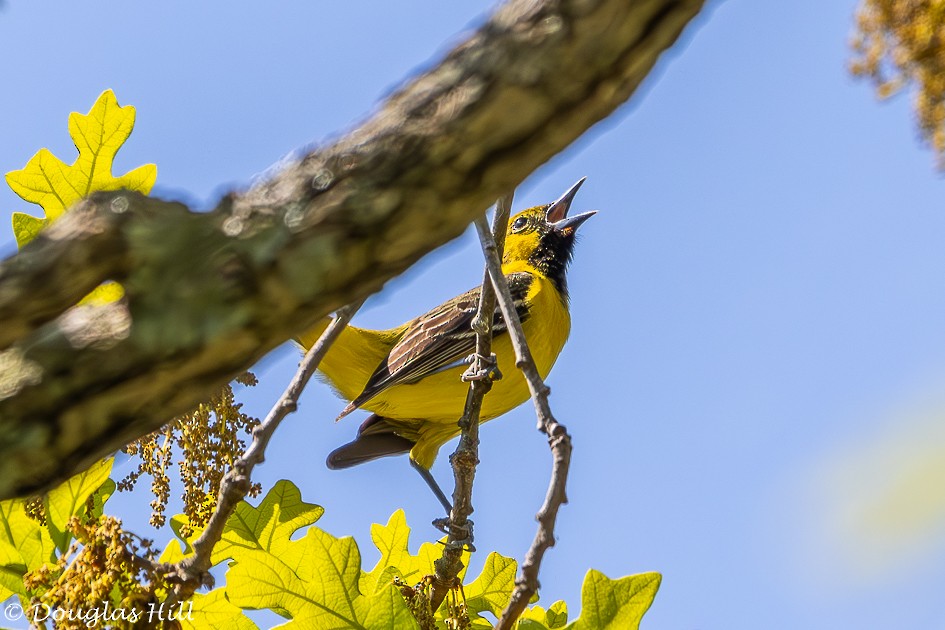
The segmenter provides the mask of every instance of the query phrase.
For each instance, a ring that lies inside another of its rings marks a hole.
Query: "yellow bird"
[[[470,327],[478,306],[479,286],[392,330],[370,330],[349,326],[344,329],[318,367],[340,396],[350,401],[338,419],[361,407],[372,412],[359,429],[356,439],[330,453],[326,464],[333,469],[346,468],[384,456],[410,453],[410,460],[449,512],[449,503],[429,472],[441,446],[461,433],[457,422],[463,414],[468,384],[461,380],[467,357],[475,352],[475,334]],[[567,216],[574,197],[583,182],[582,178],[554,203],[528,208],[510,219],[502,264],[536,367],[543,378],[548,375],[570,332],[566,271],[572,256],[576,229],[596,212]],[[483,400],[481,421],[498,417],[528,400],[530,394],[524,376],[514,366],[514,353],[504,320],[496,308],[492,349],[499,367],[508,366]],[[328,325],[328,318],[298,338],[303,347],[310,348]]]

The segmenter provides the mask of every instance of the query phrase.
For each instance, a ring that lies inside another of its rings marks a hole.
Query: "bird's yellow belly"
[[[460,379],[467,366],[460,366],[426,377],[419,383],[398,385],[380,393],[361,407],[388,418],[399,419],[422,419],[437,423],[455,423],[462,415],[469,385]],[[483,401],[482,420],[491,419],[512,409],[528,399],[529,393],[526,383],[521,373],[515,366],[515,358],[508,336],[504,335],[495,342],[493,349],[503,378],[495,382],[491,391]],[[550,363],[538,368],[545,373],[552,367]]]
[[[468,386],[460,377],[467,367],[460,366],[423,378],[419,383],[398,385],[380,393],[374,398],[365,403],[362,407],[385,417],[399,419],[421,419],[454,427],[463,413]],[[529,295],[531,316],[523,324],[523,329],[538,370],[543,378],[548,375],[569,334],[570,318],[566,307],[545,278],[536,278]],[[508,333],[497,336],[494,340],[493,349],[503,378],[495,382],[483,401],[482,420],[489,420],[505,413],[529,399],[529,391],[525,379],[515,364],[515,355]]]

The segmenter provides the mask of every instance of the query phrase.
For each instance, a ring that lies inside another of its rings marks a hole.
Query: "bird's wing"
[[[363,392],[346,408],[345,412],[354,409],[390,387],[401,384],[416,382],[431,374],[457,366],[466,357],[475,351],[475,332],[470,328],[477,309],[481,289],[477,287],[446,302],[411,322],[400,339],[367,382]],[[524,321],[529,315],[526,297],[533,278],[529,272],[518,272],[506,275],[519,318]],[[500,311],[497,307],[493,319],[493,336],[503,334],[508,330]]]

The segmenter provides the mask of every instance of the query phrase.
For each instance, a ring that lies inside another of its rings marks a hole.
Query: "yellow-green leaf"
[[[12,219],[13,231],[19,248],[21,248],[30,241],[47,225],[47,221],[21,212],[13,212]]]
[[[28,569],[19,551],[6,541],[0,539],[0,603],[14,594],[26,596],[23,578]]]
[[[157,170],[154,164],[143,165],[119,177],[113,176],[111,172],[115,155],[133,130],[136,110],[131,106],[120,107],[112,90],[106,90],[99,97],[87,115],[74,112],[69,116],[68,131],[79,153],[73,164],[67,165],[45,148],[39,150],[23,169],[6,173],[6,181],[14,191],[25,200],[40,205],[45,212],[45,218],[37,218],[24,213],[13,213],[12,222],[17,244],[21,248],[77,201],[93,192],[126,189],[148,194],[156,180]],[[121,299],[124,294],[123,288],[115,282],[107,282],[96,289],[82,300],[80,304],[106,304]]]
[[[109,458],[95,464],[87,470],[73,477],[63,484],[49,492],[44,501],[46,509],[47,523],[51,537],[60,552],[65,552],[69,545],[72,536],[66,531],[66,525],[72,516],[84,513],[89,497],[103,486],[108,480],[114,459]]]
[[[360,607],[363,612],[362,622],[363,627],[372,630],[376,628],[392,628],[408,630],[419,630],[419,626],[416,620],[406,606],[401,595],[396,588],[391,587],[369,596],[363,596]]]
[[[103,483],[94,493],[91,498],[91,514],[93,518],[100,518],[104,512],[104,505],[116,490],[117,485],[111,478],[107,478]]]
[[[160,563],[174,564],[185,558],[186,556],[191,555],[192,552],[185,552],[180,541],[172,539],[167,544],[159,557]]]
[[[372,572],[383,571],[386,567],[393,566],[404,569],[413,561],[408,549],[410,529],[407,525],[404,511],[399,509],[391,515],[386,526],[375,523],[371,525],[371,537],[376,547],[381,553],[381,557]],[[399,577],[408,581],[404,574]]]
[[[286,542],[285,552],[279,556],[257,549],[234,549],[234,562],[226,575],[228,600],[237,606],[251,609],[268,608],[293,621],[279,628],[353,628],[366,630],[376,628],[417,628],[416,622],[393,587],[363,596],[358,589],[360,574],[360,555],[353,539],[333,537],[316,527],[310,527],[304,539]]]
[[[235,630],[258,630],[258,626],[244,614],[241,609],[233,604],[226,598],[225,591],[221,588],[205,594],[196,593],[192,599],[193,608],[184,607],[183,614],[177,616],[184,630],[205,630],[209,628],[223,628]],[[177,613],[177,607],[173,611]]]
[[[245,501],[241,502],[234,513],[227,522],[222,539],[216,546],[212,555],[213,564],[234,556],[235,548],[257,549],[267,551],[277,556],[284,554],[291,535],[298,530],[315,522],[323,515],[324,509],[317,505],[303,502],[298,487],[289,480],[280,480],[266,495],[257,508]]]
[[[350,537],[336,538],[312,525],[324,512],[320,506],[303,502],[298,487],[284,480],[277,483],[256,508],[243,500],[228,522],[222,539],[211,557],[214,564],[230,558],[225,587],[219,589],[231,605],[243,609],[269,609],[292,621],[279,628],[417,628],[417,623],[406,606],[398,590],[391,585],[393,572],[387,569],[385,588],[371,588],[363,594],[359,587],[364,575],[360,568],[361,557],[356,544]],[[175,561],[190,551],[190,541],[180,538],[180,520],[175,517],[171,523],[181,540],[172,542],[165,550],[162,561]],[[407,558],[406,522],[400,530],[394,517],[394,529],[389,531],[390,549],[403,551],[403,558]],[[305,537],[291,541],[291,535],[306,527]],[[208,627],[223,627],[212,623]]]
[[[115,489],[115,483],[108,478],[114,460],[109,459],[98,463],[85,472],[75,476],[49,493],[44,500],[46,515],[46,525],[42,525],[26,514],[26,500],[16,499],[0,502],[0,602],[7,598],[11,591],[22,596],[26,595],[22,579],[24,574],[56,560],[56,550],[64,551],[73,538],[65,529],[65,524],[72,515],[83,513],[90,506],[92,515],[101,515],[105,502]]]
[[[479,613],[488,611],[499,618],[509,601],[513,590],[517,565],[515,560],[492,552],[487,557],[482,571],[477,579],[465,587],[465,597],[468,611],[474,627],[490,628],[490,624],[480,617]]]
[[[532,606],[525,610],[518,622],[518,630],[557,630],[563,628],[567,625],[567,618],[568,616],[566,602],[559,600],[546,610],[542,606],[538,605]]]
[[[225,554],[214,553],[214,565],[229,557],[230,561],[224,588],[226,602],[241,609],[268,609],[291,621],[277,628],[418,628],[392,578],[396,577],[411,585],[433,572],[433,562],[441,556],[442,547],[427,542],[415,556],[409,552],[409,530],[403,511],[397,510],[384,525],[372,525],[371,536],[382,557],[369,574],[360,569],[361,555],[353,538],[337,538],[312,525],[324,512],[320,507],[302,501],[299,491],[291,482],[280,481],[255,508],[244,501],[228,522],[224,538]],[[582,592],[583,616],[568,625],[566,604],[558,600],[546,610],[537,605],[525,610],[516,627],[522,630],[637,630],[658,589],[661,577],[655,572],[611,580],[593,569],[587,574]],[[488,612],[497,618],[510,600],[517,568],[515,560],[493,553],[488,556],[480,576],[464,588],[471,629],[484,629],[492,627],[480,613]],[[174,561],[190,551],[188,540],[186,551],[175,541],[161,560]],[[307,527],[304,538],[291,540],[292,534]],[[469,565],[469,554],[463,556],[464,565]],[[229,608],[220,614],[236,614]],[[436,615],[442,624],[443,614]]]
[[[660,574],[653,572],[629,576],[615,580],[608,579],[603,573],[592,569],[587,573],[582,590],[582,610],[579,618],[567,626],[567,630],[637,630],[643,616],[652,603],[661,582]]]
[[[423,577],[434,572],[434,562],[442,556],[442,545],[426,542],[421,545],[416,555],[409,553],[409,530],[403,510],[398,510],[391,515],[386,525],[372,524],[371,529],[372,541],[381,553],[381,557],[373,569],[362,576],[361,588],[364,593],[388,587],[387,569],[394,566],[397,570],[394,574],[405,582],[412,585],[421,581]],[[464,577],[469,561],[469,553],[465,550],[461,558],[464,568],[460,573],[460,579]]]
[[[325,512],[321,506],[303,502],[298,487],[288,480],[279,480],[256,508],[244,500],[238,506],[227,522],[221,540],[215,545],[211,559],[213,564],[217,564],[228,558],[232,558],[242,549],[263,550],[280,556],[285,550],[285,545],[296,531],[317,521]],[[191,545],[202,532],[202,528],[190,526],[192,533],[186,540],[181,533],[183,525],[189,525],[189,519],[184,515],[175,515],[170,520],[170,525],[178,539],[170,541],[161,556],[161,562],[175,562],[193,553]]]
[[[55,546],[46,527],[41,525],[26,514],[25,507],[26,502],[22,499],[14,499],[0,502],[0,540],[17,550],[28,570],[32,570],[55,558]]]
[[[568,616],[567,604],[562,600],[558,600],[545,612],[545,624],[550,630],[554,630],[566,627]]]
[[[116,153],[129,136],[134,126],[135,110],[132,106],[120,107],[112,90],[105,90],[86,116],[74,111],[69,117],[69,133],[79,153],[73,164],[67,165],[46,149],[40,149],[29,161],[24,169],[7,173],[6,181],[14,191],[25,200],[43,206],[47,221],[54,221],[73,203],[95,191],[126,189],[148,194],[156,179],[157,172],[155,164],[147,164],[118,177],[112,175],[111,170]]]
[[[189,517],[183,514],[178,514],[170,517],[170,526],[172,530],[177,537],[177,540],[171,540],[165,548],[160,557],[160,561],[166,563],[177,563],[185,557],[193,554],[192,542],[199,537],[203,530],[199,527],[189,526],[192,531],[190,537],[185,537],[182,533],[182,528],[186,525],[190,525],[190,521]]]

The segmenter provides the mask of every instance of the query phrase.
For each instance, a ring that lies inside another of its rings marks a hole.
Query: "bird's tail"
[[[336,391],[347,400],[354,400],[363,390],[368,380],[381,362],[387,355],[400,333],[400,328],[389,331],[378,331],[359,328],[350,325],[344,328],[319,365],[320,372],[326,376]],[[332,319],[326,316],[320,320],[310,329],[299,335],[296,340],[304,349],[311,349]]]
[[[362,424],[355,440],[336,449],[330,453],[327,459],[327,466],[331,469],[340,469],[350,467],[382,457],[408,453],[414,445],[414,441],[397,434],[394,427],[387,419],[372,413]]]

